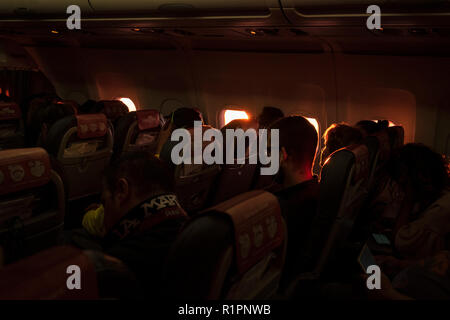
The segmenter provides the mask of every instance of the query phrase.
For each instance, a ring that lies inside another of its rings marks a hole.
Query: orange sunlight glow
[[[319,132],[319,126],[318,122],[315,118],[311,118],[305,117],[315,128],[317,132],[318,134]]]
[[[120,100],[122,102],[128,107],[129,111],[129,112],[136,111],[136,107],[132,100],[130,98],[126,98],[125,97],[117,99]]]
[[[244,111],[238,110],[226,110],[224,113],[224,125],[226,125],[233,120],[238,119],[249,119],[249,118],[248,114]]]

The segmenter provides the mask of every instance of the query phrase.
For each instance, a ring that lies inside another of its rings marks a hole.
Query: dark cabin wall
[[[322,53],[318,54],[216,51],[146,50],[75,49],[67,48],[27,48],[40,67],[55,86],[58,93],[65,98],[83,100],[88,98],[101,99],[111,99],[119,96],[130,97],[139,108],[160,108],[168,97],[180,104],[199,107],[206,115],[209,122],[217,126],[220,113],[226,106],[242,106],[255,116],[265,104],[281,107],[286,114],[297,113],[318,119],[322,133],[327,126],[334,122],[344,121],[352,124],[361,119],[389,119],[405,127],[407,142],[416,141],[435,147],[438,152],[445,153],[449,134],[448,112],[450,97],[447,78],[450,73],[450,58],[438,57],[409,57]]]

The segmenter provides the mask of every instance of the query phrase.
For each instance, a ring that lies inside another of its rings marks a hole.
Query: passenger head
[[[415,143],[411,143],[405,145],[396,151],[393,156],[389,167],[391,175],[403,188],[411,191],[413,197],[421,204],[422,210],[424,208],[439,198],[444,190],[449,187],[449,170],[448,161],[441,155],[423,144]]]
[[[343,123],[338,124],[333,124],[324,132],[323,136],[324,142],[324,146],[321,153],[320,165],[323,166],[326,159],[334,152],[339,149],[355,144],[360,143],[362,139],[362,134],[358,129]]]
[[[70,105],[64,104],[55,103],[51,103],[51,104],[40,110],[38,118],[39,118],[39,122],[41,127],[40,136],[40,143],[44,145],[47,138],[47,135],[51,127],[59,120],[67,116],[74,114],[74,109]]]
[[[187,108],[183,107],[178,109],[172,113],[171,117],[171,121],[173,125],[174,129],[179,128],[186,128],[186,129],[194,127],[194,121],[202,121],[203,124],[203,118],[201,112],[197,109],[191,108]]]
[[[284,117],[284,113],[278,108],[269,106],[265,106],[267,107],[264,107],[261,113],[258,117],[258,121],[260,129],[261,128],[268,128],[271,124],[280,119]]]
[[[146,152],[140,151],[126,153],[107,167],[105,171],[103,182],[102,201],[104,208],[104,225],[107,232],[127,213],[139,204],[152,196],[173,192],[174,184],[173,174],[167,166],[163,162]]]
[[[278,120],[270,126],[270,129],[279,129],[280,166],[283,174],[283,184],[285,185],[298,183],[312,177],[312,169],[317,149],[318,137],[315,127],[305,118],[301,116],[289,116]]]
[[[97,113],[101,111],[99,109],[96,113],[95,111],[97,110],[97,102],[94,100],[89,99],[83,103],[80,107],[79,109],[81,114]]]
[[[368,120],[362,120],[357,123],[356,123],[355,127],[359,129],[364,137],[371,135],[379,131],[388,127],[390,123],[386,120],[380,120],[376,121]]]

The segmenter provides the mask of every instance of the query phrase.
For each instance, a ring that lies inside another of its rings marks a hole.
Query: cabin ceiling
[[[11,0],[11,4],[0,4],[0,38],[13,41],[22,46],[37,47],[55,47],[174,50],[182,48],[188,50],[201,50],[322,53],[329,51],[353,54],[418,55],[450,56],[450,1],[436,0],[377,0],[386,15],[382,15],[382,31],[371,31],[366,28],[367,15],[365,11],[370,1],[340,0],[273,0],[211,1],[201,0],[177,1],[156,1],[130,0],[126,1],[96,0],[40,0],[47,5],[34,8],[19,7],[21,0]],[[71,31],[66,28],[66,13],[61,14],[61,9],[71,3],[82,6],[82,29]]]

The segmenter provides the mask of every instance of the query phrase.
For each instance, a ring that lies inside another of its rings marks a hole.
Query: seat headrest
[[[105,136],[107,132],[108,125],[106,116],[100,113],[98,114],[90,114],[80,115],[76,116],[77,124],[77,134],[80,139],[84,139],[100,137]]]
[[[27,149],[13,149],[0,151],[0,195],[2,195],[37,187],[47,184],[50,180],[50,174],[51,168],[48,154],[43,148],[29,148]]]
[[[0,120],[7,120],[20,119],[21,117],[21,110],[18,104],[14,103],[4,102],[0,102]]]
[[[85,299],[98,299],[98,289],[96,272],[93,264],[89,259],[87,255],[77,248],[66,246],[57,246],[44,251],[9,265],[0,270],[0,299],[15,300],[50,300]],[[67,285],[69,283],[75,283],[68,277],[75,277],[77,271],[68,269],[70,266],[75,266],[79,268],[80,283],[81,289],[74,289],[70,290]]]
[[[129,112],[128,108],[122,101],[118,100],[102,100],[97,103],[103,106],[100,110],[100,112],[104,113],[108,119],[114,120],[128,113]]]
[[[283,242],[285,237],[283,224],[280,207],[277,198],[271,193],[260,190],[255,190],[243,194],[226,201],[207,210],[208,211],[216,211],[224,213],[230,217],[234,225],[235,247],[235,256],[238,271],[240,275],[244,273],[273,250],[280,246]]]
[[[370,169],[369,151],[366,145],[362,144],[358,145],[354,145],[344,148],[353,153],[354,157],[354,165],[355,169],[353,177],[353,181],[354,183],[368,177]]]
[[[158,110],[140,110],[136,112],[136,114],[138,127],[140,131],[143,131],[160,127],[160,114]]]

